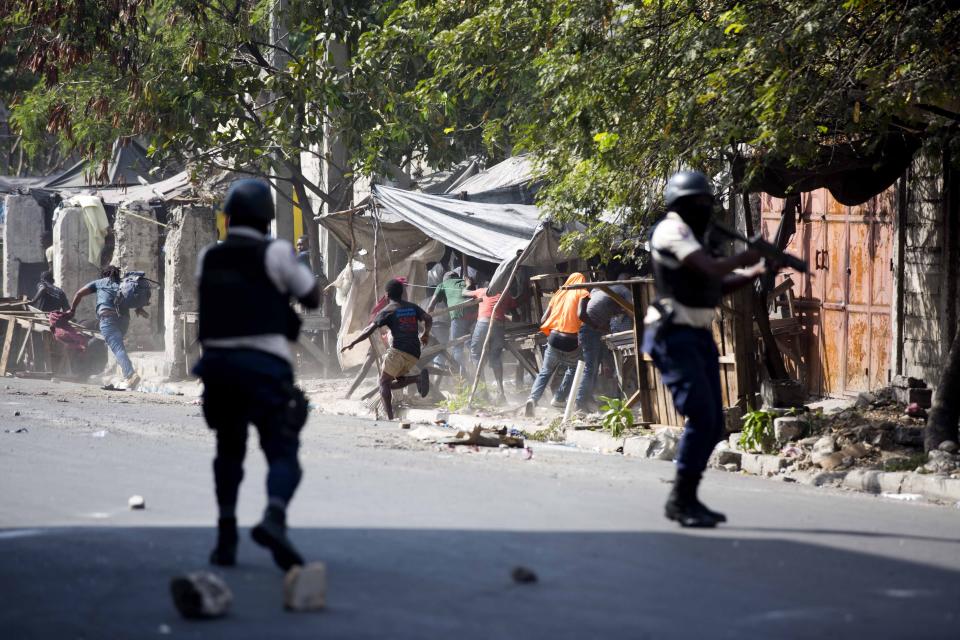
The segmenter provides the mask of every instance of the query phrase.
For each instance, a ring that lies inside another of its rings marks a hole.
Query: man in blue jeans
[[[711,183],[702,173],[684,171],[669,178],[664,196],[667,213],[653,228],[650,238],[656,297],[647,310],[642,350],[650,355],[661,374],[663,383],[670,389],[676,409],[686,420],[677,455],[676,478],[665,508],[665,516],[685,527],[714,527],[727,519],[723,514],[709,509],[698,500],[697,491],[710,454],[725,433],[717,347],[713,341],[712,328],[716,308],[724,294],[749,284],[766,269],[753,248],[732,256],[716,256],[706,247],[705,238],[715,203]]]
[[[73,317],[81,300],[88,295],[96,294],[96,310],[100,331],[106,343],[113,353],[120,367],[128,389],[135,389],[140,383],[140,377],[135,371],[124,344],[124,335],[129,325],[129,311],[120,302],[120,291],[121,273],[118,267],[111,265],[103,269],[100,279],[91,282],[76,292],[68,314],[68,319]],[[139,308],[134,311],[139,317],[150,317],[144,310]]]
[[[604,290],[597,288],[591,290],[590,295],[580,301],[579,316],[584,323],[579,332],[579,341],[581,348],[581,358],[584,362],[584,371],[575,397],[576,409],[583,412],[588,412],[594,408],[594,392],[604,348],[602,337],[611,332],[611,320],[616,316],[623,313],[623,308]],[[632,296],[628,287],[624,285],[613,285],[610,290],[626,302],[632,302]],[[572,385],[574,370],[568,369],[561,386],[562,389],[569,389]],[[625,271],[616,276],[618,280],[628,280],[632,275]]]
[[[448,308],[462,304],[470,299],[462,293],[471,286],[469,280],[461,279],[455,271],[448,271],[443,275],[443,280],[437,287],[428,304],[426,311],[431,314],[439,303],[444,302]],[[476,320],[476,309],[460,309],[449,312],[450,322],[449,340],[453,341],[463,336],[471,334]],[[465,377],[467,370],[463,343],[451,348],[451,355],[456,365],[459,374]]]

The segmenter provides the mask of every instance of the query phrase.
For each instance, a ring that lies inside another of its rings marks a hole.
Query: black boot
[[[712,510],[707,507],[697,498],[697,503],[698,507],[719,523],[723,523],[727,522],[727,517],[723,513]]]
[[[668,498],[665,508],[665,514],[668,519],[678,522],[682,527],[699,528],[714,528],[719,521],[697,500],[696,493],[700,480],[700,476],[686,476],[678,473],[675,480],[673,489]]]
[[[296,565],[303,565],[305,561],[287,537],[286,532],[285,511],[276,506],[269,506],[266,511],[263,520],[251,530],[251,537],[256,543],[269,549],[272,553],[275,564],[285,571]]]
[[[236,518],[220,518],[218,521],[218,533],[217,544],[211,553],[210,558],[211,564],[222,566],[234,566],[236,563],[236,555],[238,542],[237,523]]]

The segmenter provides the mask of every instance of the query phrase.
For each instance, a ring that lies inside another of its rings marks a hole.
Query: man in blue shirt
[[[385,286],[385,291],[389,302],[375,317],[356,339],[342,348],[341,353],[351,349],[357,344],[365,340],[379,328],[386,326],[391,330],[392,342],[383,361],[379,384],[379,388],[383,407],[389,420],[393,420],[392,390],[397,390],[415,383],[422,398],[429,392],[429,374],[425,365],[416,376],[407,374],[416,367],[421,355],[421,346],[428,344],[433,321],[431,315],[415,304],[404,300],[404,283],[396,279],[390,279]],[[419,322],[424,322],[424,332],[419,334]]]
[[[120,289],[121,273],[118,267],[111,265],[103,269],[101,278],[91,282],[76,292],[67,318],[73,317],[81,300],[88,295],[96,294],[96,312],[102,336],[116,358],[127,384],[127,389],[135,389],[140,383],[140,377],[135,371],[124,344],[124,335],[129,325],[129,311],[120,304]],[[149,317],[145,311],[139,308],[134,310],[140,317]]]

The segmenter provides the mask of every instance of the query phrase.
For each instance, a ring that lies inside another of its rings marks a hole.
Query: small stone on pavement
[[[527,584],[536,583],[538,579],[537,575],[529,568],[521,566],[517,566],[512,570],[511,575],[513,581],[519,584]]]
[[[284,605],[287,610],[296,611],[317,611],[325,608],[327,588],[326,579],[326,568],[323,562],[313,562],[303,566],[294,566],[287,573],[284,580]]]
[[[171,581],[170,588],[174,603],[178,611],[184,618],[191,619],[216,618],[225,615],[231,606],[233,599],[233,594],[223,579],[215,574],[205,571],[199,571],[175,578]]]

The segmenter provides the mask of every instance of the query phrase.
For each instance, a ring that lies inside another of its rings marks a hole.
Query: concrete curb
[[[615,453],[619,451],[625,451],[625,441],[628,439],[623,437],[616,438],[605,432],[589,430],[568,430],[566,433],[565,441],[578,447],[598,451],[602,453]]]
[[[893,494],[918,494],[930,499],[949,502],[960,502],[960,479],[949,478],[942,476],[901,472],[884,472],[872,470],[852,470],[844,477],[843,486],[860,491],[876,494],[888,493]]]
[[[952,478],[930,474],[920,474],[909,472],[885,472],[874,470],[855,469],[848,472],[833,473],[821,472],[813,478],[828,476],[845,488],[872,494],[917,494],[934,501],[960,504],[960,478]],[[566,442],[579,448],[606,453],[622,452],[625,456],[652,459],[663,458],[653,454],[658,440],[655,436],[634,436],[623,438],[614,438],[605,432],[586,430],[567,431]],[[774,477],[780,475],[782,470],[789,466],[788,461],[778,456],[737,452],[740,457],[741,471],[761,477]],[[812,487],[831,483],[814,481],[806,483]]]

